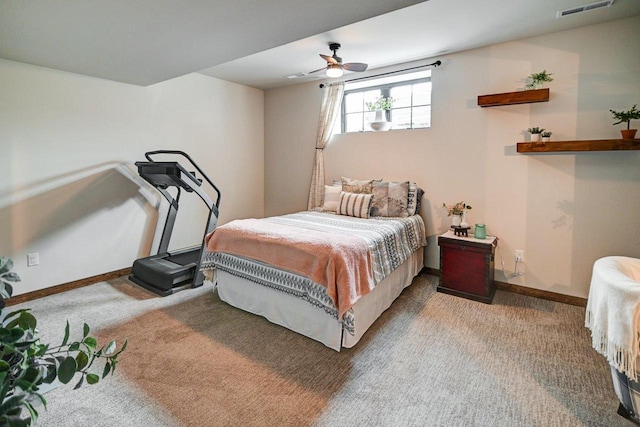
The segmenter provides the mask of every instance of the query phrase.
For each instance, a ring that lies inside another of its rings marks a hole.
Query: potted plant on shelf
[[[377,131],[388,131],[391,127],[391,123],[387,121],[386,115],[386,111],[392,109],[393,99],[390,97],[379,97],[374,101],[365,103],[369,111],[375,111],[375,116],[374,120],[370,124],[372,130]]]
[[[465,202],[459,202],[449,205],[443,203],[443,207],[447,212],[447,217],[452,216],[452,226],[457,227],[467,227],[466,221],[466,211],[472,209],[472,206],[464,203]],[[464,222],[466,225],[462,225]]]
[[[548,131],[543,131],[545,132],[541,132],[541,140],[543,143],[551,141],[550,140],[550,138],[552,134],[552,132]]]
[[[11,271],[13,263],[9,257],[0,257],[0,320],[0,426],[28,426],[37,423],[38,413],[35,406],[36,402],[41,402],[46,410],[46,401],[39,387],[45,384],[51,384],[56,380],[63,384],[69,383],[77,373],[81,373],[74,389],[81,387],[84,383],[91,384],[98,383],[100,379],[114,373],[118,360],[118,356],[126,349],[127,340],[118,351],[115,340],[104,346],[98,347],[97,339],[89,335],[91,329],[85,322],[82,337],[79,341],[70,340],[70,329],[67,321],[63,340],[60,345],[51,346],[40,341],[36,317],[27,309],[21,309],[9,313],[5,313],[5,300],[12,296],[13,289],[12,284],[21,280],[17,274]],[[105,362],[100,375],[90,370],[98,358]]]
[[[531,135],[531,142],[535,143],[540,142],[541,137],[541,133],[545,131],[545,129],[543,128],[536,127],[532,127],[527,129],[528,133],[529,131]]]
[[[526,90],[530,90],[541,89],[544,83],[553,81],[552,74],[553,73],[549,73],[545,70],[541,71],[543,72],[533,73],[527,78],[531,81],[525,87]]]
[[[617,122],[613,123],[613,125],[621,124],[626,122],[627,128],[620,131],[622,136],[622,140],[630,140],[634,139],[637,131],[637,129],[630,129],[630,121],[640,119],[640,110],[637,109],[637,104],[627,111],[618,111],[610,110],[614,118]]]

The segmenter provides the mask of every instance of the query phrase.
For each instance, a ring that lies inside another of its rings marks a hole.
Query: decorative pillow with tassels
[[[373,195],[360,193],[360,194],[346,192],[342,191],[340,195],[340,200],[337,213],[341,215],[344,215],[362,218],[369,218]]]

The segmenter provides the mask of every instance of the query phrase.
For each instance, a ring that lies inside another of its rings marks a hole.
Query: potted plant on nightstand
[[[373,131],[388,131],[391,127],[391,123],[387,121],[386,115],[386,111],[392,109],[393,99],[390,97],[379,97],[374,101],[366,103],[367,108],[371,111],[375,111],[375,120],[369,123]]]
[[[621,124],[626,122],[627,128],[620,131],[622,136],[622,140],[630,140],[634,139],[637,131],[637,129],[630,129],[630,121],[640,119],[640,110],[637,109],[637,104],[627,111],[619,111],[610,110],[614,118],[617,122],[613,123],[613,125]]]
[[[527,129],[528,133],[529,131],[531,135],[531,142],[536,143],[540,142],[541,137],[541,133],[545,131],[545,129],[543,128],[536,127],[532,127]]]

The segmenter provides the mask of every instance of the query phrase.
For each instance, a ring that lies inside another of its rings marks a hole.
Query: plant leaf
[[[0,274],[6,273],[6,272],[10,271],[13,267],[13,262],[10,258],[6,257],[2,257],[1,259],[0,257]]]
[[[87,383],[90,384],[95,384],[99,382],[99,376],[93,373],[89,374],[88,373],[86,377],[87,379]]]
[[[69,323],[67,320],[66,324],[64,336],[61,346],[65,346],[67,343],[69,338],[70,328]]]
[[[71,380],[76,372],[77,368],[76,360],[70,356],[64,359],[60,366],[58,370],[58,378],[62,384],[67,384]]]
[[[68,350],[73,352],[74,351],[78,351],[80,347],[80,343],[78,342],[74,342],[69,345],[69,349]]]
[[[86,323],[84,323],[83,330],[83,338],[85,338],[89,335],[90,329],[89,325]]]
[[[83,343],[88,347],[95,349],[97,345],[97,340],[93,337],[86,337],[85,339],[84,337]]]
[[[113,353],[115,351],[116,347],[116,341],[114,340],[112,340],[106,347],[104,351],[104,354],[108,355]]]
[[[84,351],[81,351],[77,354],[76,359],[77,366],[76,370],[80,371],[81,370],[85,368],[88,363],[89,359],[87,355]]]
[[[106,362],[104,368],[102,376],[102,378],[104,378],[108,375],[111,370],[111,364],[108,362]]]
[[[80,379],[76,385],[75,384],[74,390],[79,389],[82,385],[84,381],[84,376],[81,376]]]
[[[19,324],[23,329],[30,330],[32,331],[36,329],[37,323],[37,321],[35,317],[30,313],[27,311],[23,311],[20,315],[18,319],[19,320]]]

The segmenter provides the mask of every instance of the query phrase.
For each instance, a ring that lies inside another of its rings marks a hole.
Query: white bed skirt
[[[341,324],[322,309],[314,306],[303,300],[256,283],[230,274],[219,269],[216,274],[218,292],[220,299],[231,305],[241,309],[264,317],[274,323],[318,341],[339,352],[342,347],[353,347],[374,322],[392,303],[400,294],[405,287],[409,286],[423,267],[423,248],[420,248],[395,270],[375,287],[373,291],[359,299],[353,307],[355,318],[355,335],[343,330]]]

